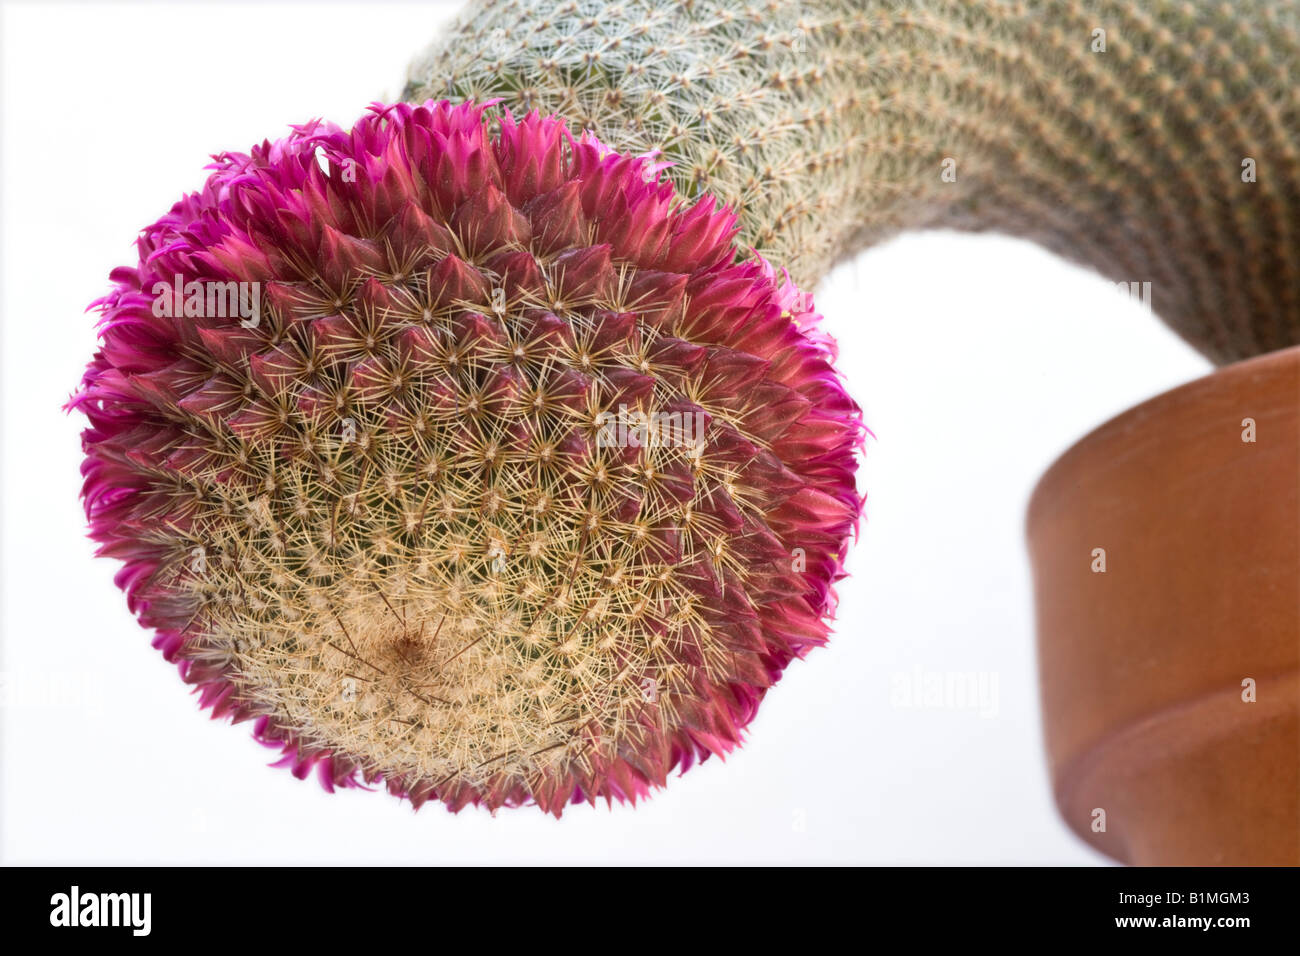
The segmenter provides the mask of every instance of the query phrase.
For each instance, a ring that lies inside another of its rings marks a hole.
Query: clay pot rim
[[[1208,692],[1151,712],[1095,741],[1060,768],[1051,781],[1053,796],[1069,827],[1086,843],[1090,844],[1087,809],[1089,801],[1083,797],[1093,780],[1109,773],[1108,767],[1141,764],[1152,752],[1167,754],[1194,751],[1207,742],[1228,739],[1264,725],[1287,719],[1289,711],[1274,706],[1267,709],[1238,708],[1227,721],[1223,719],[1222,701],[1237,699],[1241,689],[1230,687]],[[1273,675],[1264,675],[1282,700],[1300,699],[1300,672],[1294,669]],[[1198,735],[1187,734],[1188,725],[1209,728]],[[1128,838],[1121,827],[1116,832],[1122,842]],[[1113,856],[1109,850],[1097,849]]]
[[[1080,460],[1092,459],[1094,446],[1104,443],[1117,432],[1136,427],[1142,422],[1159,417],[1166,407],[1177,404],[1187,395],[1206,388],[1230,386],[1242,378],[1275,371],[1276,366],[1300,365],[1300,345],[1277,350],[1214,369],[1204,375],[1155,395],[1105,421],[1088,432],[1060,453],[1039,479],[1031,493],[1026,510],[1025,527],[1027,535],[1038,521],[1046,502],[1056,497],[1057,487],[1078,470]]]

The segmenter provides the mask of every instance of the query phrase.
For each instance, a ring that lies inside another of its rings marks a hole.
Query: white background
[[[1023,538],[1023,508],[1035,480],[1058,453],[1108,416],[1210,368],[1152,317],[1101,279],[1014,239],[915,234],[870,251],[835,273],[816,294],[841,347],[841,365],[874,433],[860,478],[870,500],[832,644],[791,667],[752,725],[748,744],[728,760],[693,769],[639,808],[571,808],[560,823],[533,810],[449,814],[434,804],[417,813],[383,793],[334,794],[264,766],[273,755],[250,740],[247,729],[209,720],[127,612],[109,560],[93,560],[78,499],[81,421],[60,411],[94,348],[93,317],[81,310],[107,289],[110,268],[134,261],[133,236],[203,178],[208,154],[285,134],[288,124],[321,115],[347,125],[372,100],[398,95],[408,61],[455,8],[454,4],[413,4],[7,4],[3,9],[3,552],[3,711],[0,858],[8,862],[792,861],[1093,864],[1104,861],[1068,833],[1050,801],[1038,712],[1030,580]],[[982,672],[998,681],[995,710],[898,707],[896,683],[917,673]]]

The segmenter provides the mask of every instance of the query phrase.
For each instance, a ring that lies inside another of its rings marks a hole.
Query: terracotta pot
[[[1238,363],[1154,398],[1106,423],[1068,450],[1041,479],[1028,506],[1028,540],[1035,575],[1039,662],[1047,748],[1056,801],[1067,823],[1088,843],[1118,860],[1135,864],[1210,865],[1300,864],[1300,347]]]

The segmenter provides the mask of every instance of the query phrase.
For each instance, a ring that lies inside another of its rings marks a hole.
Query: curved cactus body
[[[614,148],[632,153],[661,148],[678,185],[690,195],[713,194],[739,210],[743,239],[810,288],[840,258],[904,229],[937,227],[998,230],[1027,237],[1123,282],[1148,283],[1155,310],[1208,357],[1225,362],[1300,342],[1300,93],[1290,71],[1300,59],[1300,7],[1291,0],[1222,3],[1203,0],[961,0],[704,0],[667,4],[646,0],[474,0],[455,27],[412,65],[407,95],[499,98],[510,109],[540,108],[590,127]]]

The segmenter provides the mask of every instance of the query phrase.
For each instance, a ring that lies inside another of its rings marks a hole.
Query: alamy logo
[[[637,409],[629,410],[626,405],[620,405],[617,413],[602,411],[597,416],[597,446],[603,448],[615,447],[629,448],[676,446],[690,449],[697,454],[703,449],[707,418],[704,412],[644,412]]]
[[[135,936],[149,936],[151,928],[151,893],[81,893],[78,886],[73,885],[69,893],[56,893],[51,898],[50,924],[56,927],[131,927]]]
[[[182,274],[176,273],[172,284],[162,281],[155,282],[151,290],[154,297],[152,312],[158,317],[213,318],[240,318],[240,325],[245,328],[257,328],[260,323],[260,282],[214,281],[194,281],[184,283]]]

